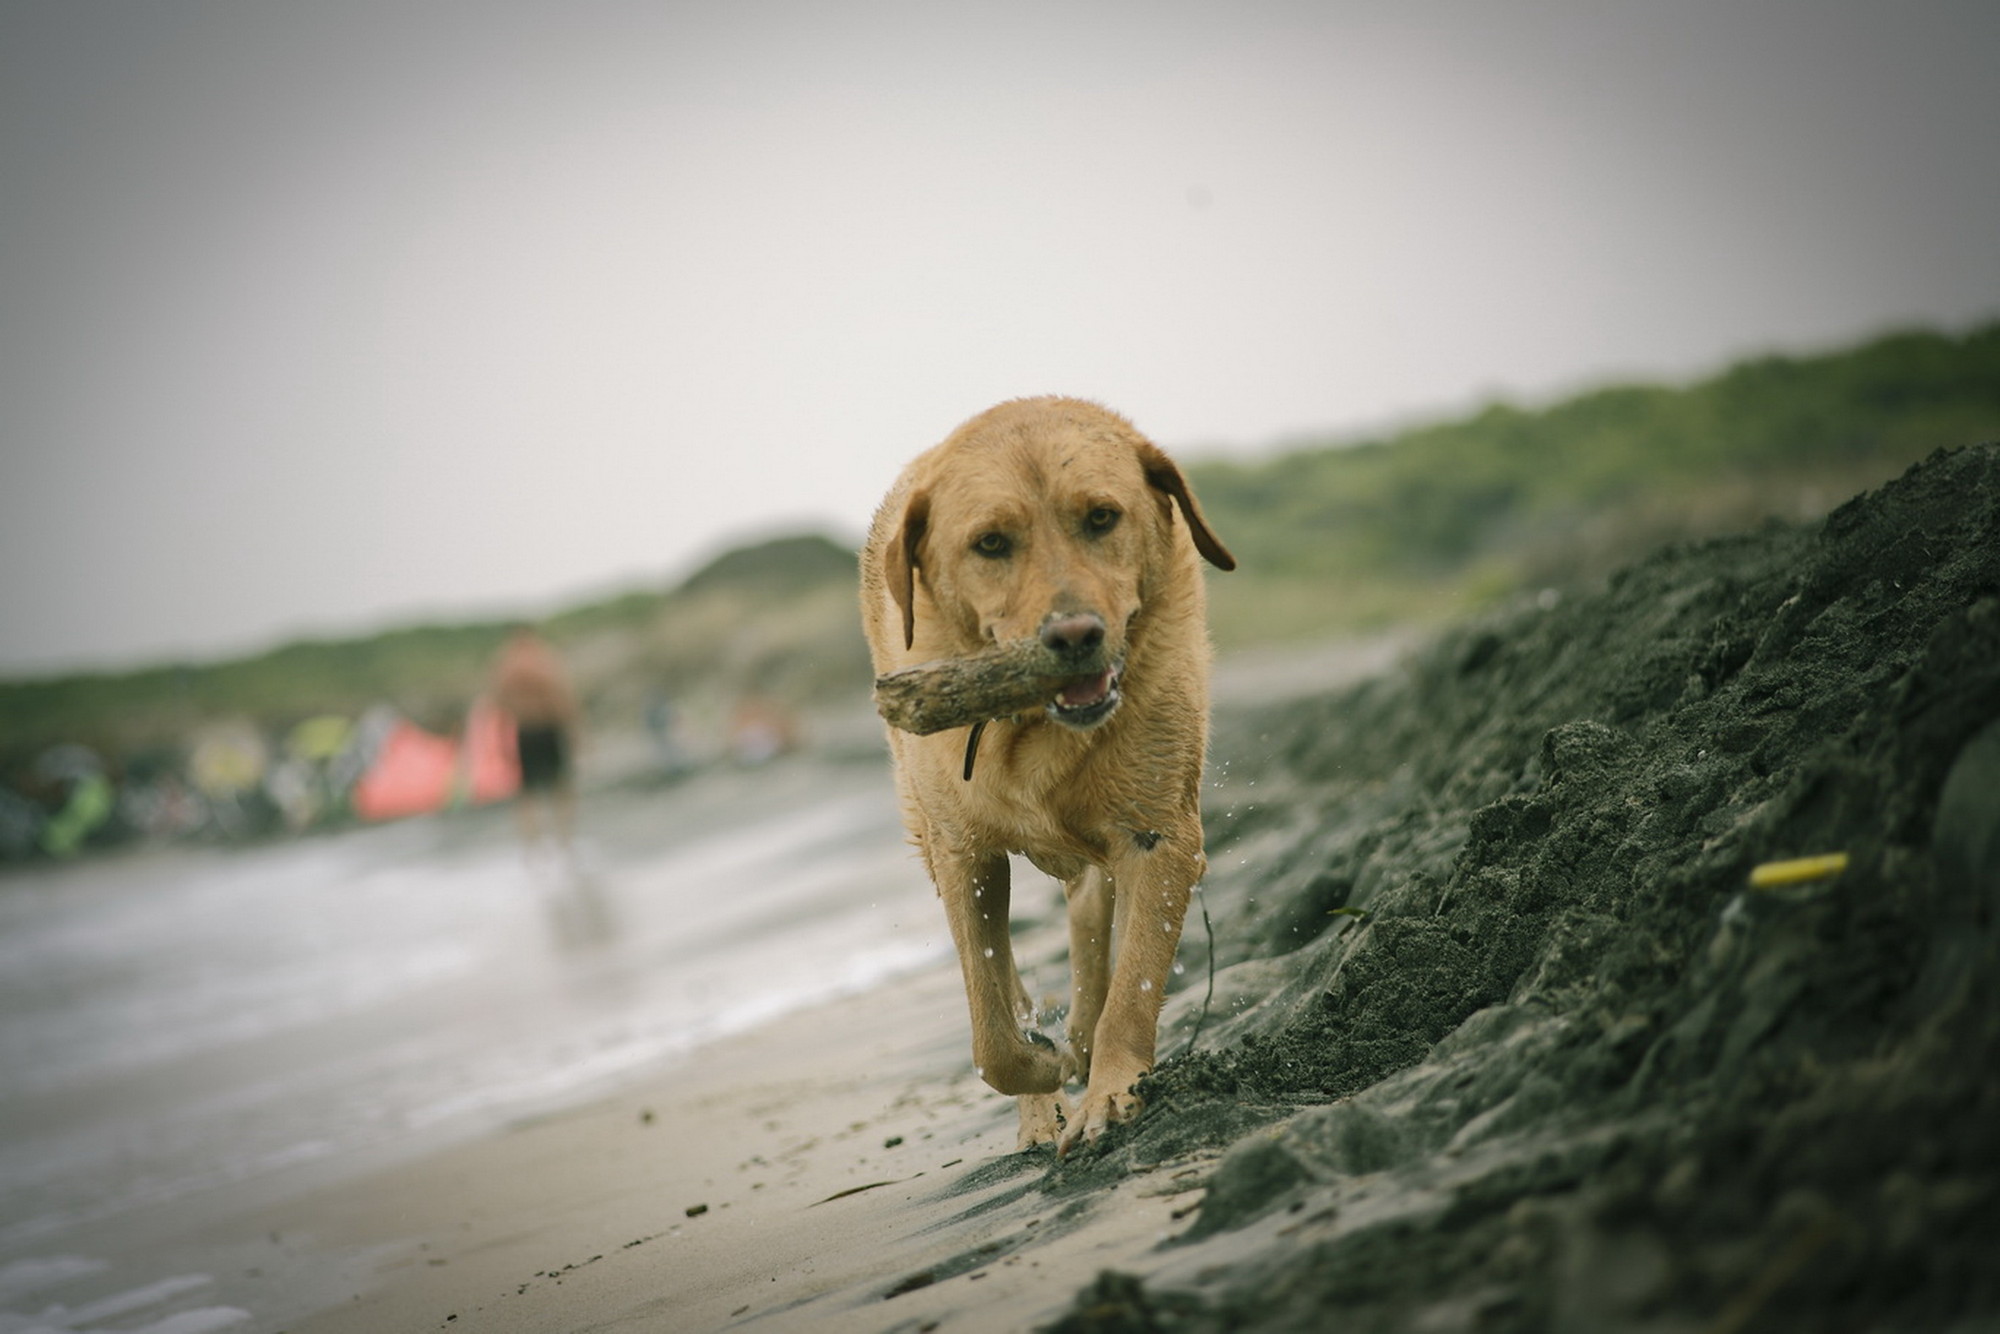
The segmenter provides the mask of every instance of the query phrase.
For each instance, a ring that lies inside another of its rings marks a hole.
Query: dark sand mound
[[[1223,1266],[1190,1264],[1183,1284],[1110,1275],[1079,1298],[1064,1330],[2000,1329],[2000,727],[2000,446],[1940,454],[1813,526],[1665,550],[1617,576],[1604,593],[1533,607],[1449,635],[1400,672],[1346,694],[1218,719],[1207,903],[1215,921],[1216,990],[1194,1053],[1169,1059],[1148,1082],[1149,1115],[1095,1152],[1049,1167],[1039,1189],[1078,1200],[1134,1168],[1231,1142],[1179,1247],[1269,1229]],[[1749,888],[1757,863],[1828,851],[1849,854],[1846,874],[1785,890]],[[1197,925],[1164,1051],[1181,1051],[1202,1010],[1205,971]]]

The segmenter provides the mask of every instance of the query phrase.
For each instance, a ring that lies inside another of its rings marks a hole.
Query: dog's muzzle
[[[1117,708],[1121,699],[1119,688],[1119,666],[1113,665],[1097,675],[1077,678],[1065,685],[1055,698],[1045,706],[1046,715],[1056,722],[1076,730],[1088,730],[1107,720]]]
[[[1052,613],[1043,623],[1038,636],[1042,643],[1057,659],[1077,666],[1079,674],[1067,682],[1046,708],[1049,718],[1075,730],[1087,730],[1105,721],[1117,707],[1120,698],[1118,687],[1120,664],[1103,661],[1106,633],[1105,621],[1093,612]]]

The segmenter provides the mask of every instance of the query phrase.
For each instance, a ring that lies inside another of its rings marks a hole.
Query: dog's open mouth
[[[1107,719],[1117,707],[1121,698],[1118,688],[1119,668],[1115,665],[1096,675],[1077,677],[1065,684],[1055,699],[1046,706],[1047,715],[1058,723],[1080,730],[1091,728]]]

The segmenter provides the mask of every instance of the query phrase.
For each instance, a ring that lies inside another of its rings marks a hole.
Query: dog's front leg
[[[1111,914],[1116,954],[1102,1013],[1095,1022],[1085,1094],[1057,1144],[1064,1154],[1078,1143],[1098,1138],[1109,1124],[1136,1118],[1143,1106],[1133,1087],[1154,1064],[1158,1019],[1192,889],[1205,867],[1199,824],[1195,821],[1180,837],[1163,837],[1149,847],[1136,849],[1115,860],[1109,880],[1114,899]]]
[[[1032,1044],[1025,1032],[1035,1016],[1016,969],[1009,932],[1010,885],[1008,860],[1004,853],[988,852],[934,856],[933,868],[961,965],[970,1014],[974,1063],[984,1081],[1002,1094],[1047,1095],[1060,1088],[1064,1072],[1059,1052]]]

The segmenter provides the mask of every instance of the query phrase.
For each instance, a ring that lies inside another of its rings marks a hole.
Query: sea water
[[[900,831],[886,773],[875,767],[798,765],[725,773],[664,790],[602,793],[584,804],[578,857],[525,856],[504,811],[462,813],[242,849],[179,847],[0,875],[0,1258],[29,1255],[73,1226],[306,1163],[362,1162],[385,1148],[445,1141],[600,1094],[760,1021],[949,957],[943,917]]]

